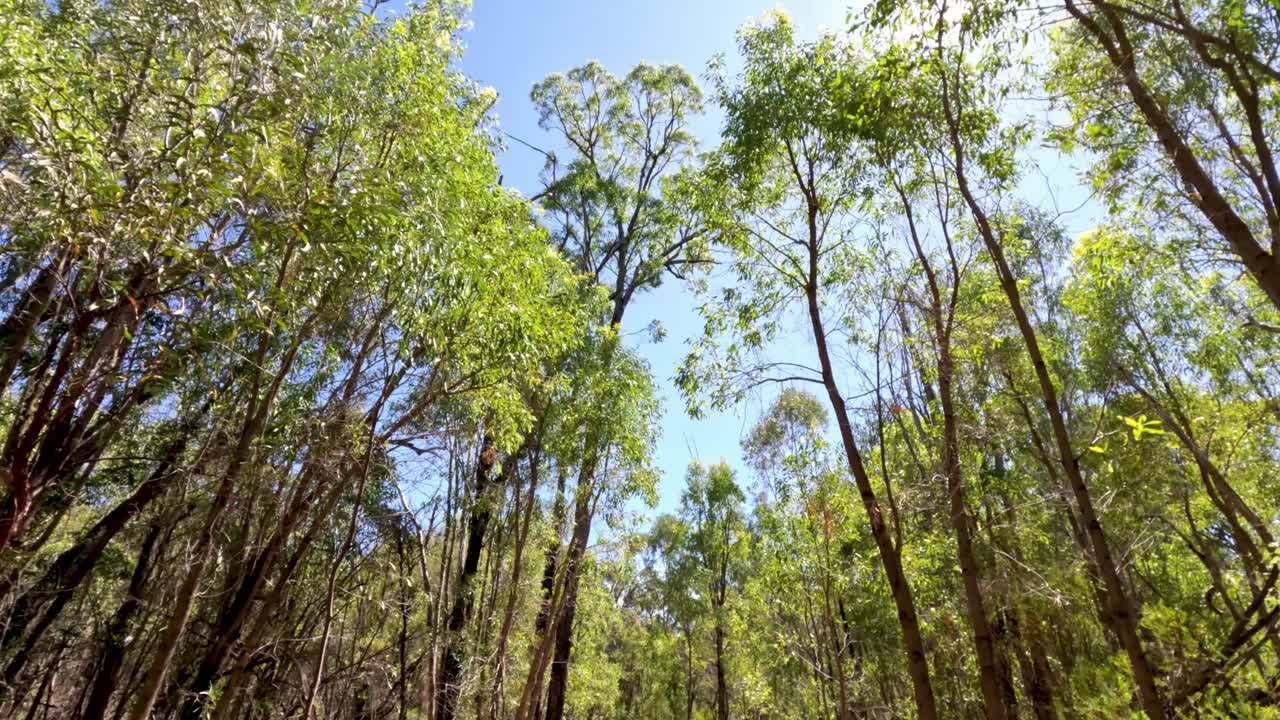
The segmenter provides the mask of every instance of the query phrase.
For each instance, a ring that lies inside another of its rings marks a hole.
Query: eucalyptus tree
[[[1102,227],[1081,240],[1069,302],[1089,326],[1089,369],[1131,391],[1135,406],[1146,412],[1120,416],[1127,430],[1118,434],[1121,442],[1096,444],[1091,451],[1107,457],[1123,452],[1131,431],[1134,442],[1146,435],[1165,436],[1179,467],[1169,475],[1184,480],[1172,493],[1182,496],[1182,513],[1166,523],[1203,566],[1212,591],[1226,610],[1220,617],[1241,625],[1216,628],[1225,645],[1216,657],[1198,659],[1171,688],[1175,708],[1198,693],[1217,664],[1238,656],[1256,636],[1267,637],[1275,651],[1275,632],[1245,613],[1246,607],[1264,611],[1254,600],[1268,593],[1274,564],[1267,549],[1274,546],[1273,527],[1256,508],[1272,504],[1267,492],[1255,484],[1256,453],[1274,431],[1275,416],[1267,403],[1228,389],[1227,385],[1248,383],[1227,348],[1252,341],[1250,328],[1232,327],[1228,313],[1213,300],[1226,280],[1219,276],[1202,277],[1183,270],[1175,254],[1152,251],[1147,243],[1118,227]],[[1233,550],[1225,554],[1202,535],[1202,527],[1222,526]],[[1268,374],[1274,369],[1262,362],[1252,372]],[[1232,459],[1220,455],[1229,446]]]
[[[754,387],[779,382],[808,382],[822,386],[836,421],[848,471],[856,484],[896,608],[919,717],[938,718],[923,632],[894,527],[901,521],[880,499],[856,435],[831,338],[832,332],[857,332],[851,314],[831,315],[853,301],[858,277],[867,270],[867,258],[858,248],[858,212],[867,195],[866,160],[830,90],[837,78],[836,66],[822,61],[831,45],[830,39],[817,46],[799,46],[794,41],[789,20],[779,14],[766,24],[746,27],[739,37],[745,68],[738,86],[719,76],[717,100],[725,110],[724,145],[708,166],[703,196],[709,224],[726,250],[736,281],[703,306],[707,317],[706,333],[687,359],[677,380],[696,413],[704,395],[717,407],[732,403]],[[756,359],[768,351],[785,320],[798,309],[806,323],[818,365]]]
[[[978,134],[965,137],[960,129],[966,125],[966,113],[972,112],[959,90],[963,64],[954,58],[948,61],[942,45],[944,31],[943,11],[939,9],[938,49],[938,76],[942,89],[943,107],[954,170],[954,182],[971,214],[996,270],[1003,291],[1013,312],[1033,367],[1058,454],[1081,516],[1090,547],[1100,571],[1116,629],[1128,657],[1143,709],[1152,719],[1167,717],[1167,711],[1156,683],[1150,659],[1138,633],[1138,617],[1134,600],[1124,586],[1109,540],[1100,522],[1092,493],[1073,447],[1067,419],[1059,404],[1057,388],[1046,364],[1037,334],[1026,313],[1017,280],[1007,260],[1001,239],[997,237],[987,209],[977,200],[965,166],[967,149],[997,140],[989,130],[979,130]],[[977,164],[998,185],[1009,180],[1009,160],[996,152],[982,155]],[[967,39],[962,26],[959,40],[962,48]]]
[[[1067,1],[1044,10],[1071,19],[1058,32],[1045,82],[1070,115],[1059,137],[1098,153],[1091,177],[1115,205],[1157,214],[1170,224],[1167,238],[1187,247],[1207,246],[1211,258],[1226,250],[1242,266],[1273,307],[1255,310],[1269,319],[1280,306],[1280,176],[1275,155],[1277,112],[1274,98],[1280,70],[1275,48],[1280,44],[1280,19],[1266,2],[1165,2]]]
[[[958,403],[962,379],[956,367],[964,331],[961,318],[981,290],[968,276],[972,251],[963,222],[964,210],[939,167],[945,164],[932,153],[942,138],[938,130],[942,107],[926,89],[918,86],[902,93],[909,76],[899,73],[901,58],[890,51],[862,77],[841,77],[842,102],[851,109],[850,121],[871,146],[881,183],[891,188],[895,199],[886,203],[884,212],[899,218],[903,228],[901,242],[915,262],[900,282],[903,303],[896,309],[908,348],[924,345],[920,350],[907,350],[908,366],[916,366],[927,403],[931,404],[936,382],[936,407],[926,407],[923,419],[913,415],[916,425],[941,423],[938,475],[944,477],[969,626],[972,631],[985,716],[1002,719],[1017,713],[1011,706],[1007,668],[1002,667],[987,606],[975,538],[975,526],[968,495],[960,426],[966,419]],[[928,343],[918,343],[910,335],[907,317],[913,314],[911,306],[920,307]]]
[[[1161,680],[1161,649],[1139,632],[1143,604],[1140,593],[1125,578],[1125,565],[1114,528],[1103,530],[1095,485],[1108,476],[1074,448],[1086,442],[1063,389],[1073,373],[1063,357],[1056,357],[1049,331],[1028,313],[1030,292],[1015,265],[1020,249],[1036,242],[1042,229],[1025,221],[1020,209],[1008,207],[1018,175],[1017,151],[1027,136],[1025,127],[1009,118],[1008,75],[1020,66],[1011,62],[1023,27],[1002,17],[996,8],[982,5],[952,14],[944,3],[905,10],[898,18],[917,25],[916,41],[897,46],[897,62],[908,69],[903,77],[928,77],[940,99],[941,148],[946,184],[959,195],[988,254],[1028,356],[1056,450],[1058,468],[1049,467],[1052,476],[1061,472],[1080,516],[1079,539],[1099,577],[1105,608],[1103,619],[1118,638],[1129,662],[1140,706],[1149,717],[1168,717],[1186,698],[1175,681],[1167,688]],[[1133,440],[1156,433],[1144,418],[1128,419],[1134,426]],[[1228,633],[1228,646],[1237,633]],[[1252,605],[1251,612],[1266,604]]]
[[[262,129],[279,132],[288,119],[268,109],[274,94],[255,76],[285,41],[282,27],[272,36],[264,23],[248,27],[235,72],[225,73],[204,53],[183,56],[182,47],[209,48],[239,20],[233,12],[206,13],[146,4],[105,8],[66,6],[47,12],[42,4],[15,3],[5,8],[4,151],[7,320],[3,386],[14,394],[5,461],[6,482],[0,549],[22,542],[27,527],[53,492],[72,489],[79,471],[93,463],[108,440],[144,406],[152,404],[188,357],[201,353],[199,326],[186,318],[203,306],[210,284],[228,281],[249,243],[235,222],[250,210],[241,199],[260,183],[277,153],[256,154],[263,143],[258,133],[239,133],[221,109],[235,106]],[[86,81],[95,67],[111,80],[99,86]]]
[[[700,682],[694,664],[699,662],[699,652],[695,650],[696,632],[704,614],[701,599],[706,596],[692,590],[695,581],[692,575],[697,569],[691,563],[683,562],[682,550],[688,545],[689,526],[674,514],[664,514],[656,518],[648,536],[650,562],[653,567],[653,580],[664,615],[682,647],[683,661],[683,718],[695,718]]]
[[[549,398],[546,431],[540,441],[555,460],[560,481],[552,521],[557,542],[567,520],[563,486],[570,474],[576,475],[570,541],[558,563],[554,551],[549,552],[542,585],[543,601],[534,632],[532,656],[516,717],[538,717],[546,697],[545,713],[563,712],[566,702],[568,663],[572,647],[578,575],[585,570],[593,520],[599,509],[638,496],[652,499],[656,477],[651,461],[661,411],[649,366],[637,353],[625,347],[611,330],[601,329],[582,351],[568,356],[564,367],[570,379],[563,391]]]
[[[678,276],[704,261],[704,234],[678,193],[678,171],[691,160],[696,147],[687,123],[702,110],[702,95],[691,76],[679,66],[638,65],[620,80],[595,61],[564,73],[552,75],[535,85],[530,94],[543,128],[552,133],[572,158],[562,167],[555,153],[548,154],[545,189],[536,196],[547,212],[553,245],[586,276],[606,289],[608,300],[596,351],[602,355],[605,373],[619,350],[618,334],[627,309],[637,291],[658,286],[669,272]],[[591,528],[597,470],[612,438],[586,425],[576,489],[572,533],[564,555],[564,595],[557,608],[555,645],[546,695],[546,718],[562,719],[572,650],[578,578]],[[549,551],[544,576],[556,577],[559,551]]]
[[[697,144],[687,124],[702,112],[703,96],[691,75],[680,66],[639,64],[619,79],[596,61],[548,77],[533,87],[530,98],[539,114],[539,124],[570,152],[570,160],[562,167],[555,152],[549,154],[545,171],[546,186],[536,198],[548,213],[553,243],[585,273],[608,290],[607,326],[620,325],[636,290],[658,287],[668,272],[678,274],[704,261],[702,235],[696,219],[666,181],[693,159]]]
[[[442,403],[481,426],[497,448],[512,449],[533,418],[523,399],[546,365],[579,343],[591,294],[548,245],[525,203],[499,187],[485,123],[486,97],[453,70],[461,8],[449,3],[427,5],[393,21],[376,20],[358,2],[332,5],[309,15],[300,5],[29,4],[6,7],[3,156],[8,310],[6,558],[5,678],[13,689],[35,659],[43,678],[55,678],[67,642],[41,653],[46,633],[85,585],[113,539],[133,535],[150,505],[171,490],[176,496],[154,519],[168,527],[159,538],[146,534],[128,593],[136,597],[142,586],[168,602],[139,615],[128,599],[121,605],[95,667],[90,715],[105,713],[127,659],[130,717],[149,718],[156,705],[193,716],[242,713],[246,689],[261,693],[262,652],[293,632],[291,582],[318,572],[320,592],[303,625],[317,638],[315,658],[294,700],[310,716],[326,695],[340,577],[359,556],[358,536],[373,497],[397,475],[397,452],[420,451]],[[91,530],[55,559],[39,550],[48,538],[74,537],[90,523]],[[112,637],[134,622],[146,643],[123,646]],[[42,521],[40,542],[21,546],[25,528]],[[324,561],[316,557],[331,530],[339,538]],[[49,703],[23,689],[12,702]],[[152,555],[184,560],[165,568]],[[208,632],[187,632],[194,616]]]
[[[895,702],[879,688],[872,689],[866,665],[884,660],[891,668],[896,661],[897,647],[881,657],[875,636],[893,635],[892,604],[874,579],[874,561],[857,551],[871,542],[859,524],[851,521],[860,511],[826,442],[830,419],[822,400],[799,388],[785,387],[743,440],[743,454],[762,484],[753,510],[754,556],[742,592],[748,599],[750,613],[764,613],[774,631],[762,637],[740,637],[736,644],[752,646],[778,644],[786,649],[781,658],[755,668],[770,679],[772,705],[797,716],[822,712],[838,718],[856,717],[857,708]],[[816,701],[796,687],[811,680]]]
[[[686,490],[682,497],[679,516],[686,529],[674,538],[678,541],[667,548],[665,563],[668,573],[686,578],[685,591],[700,599],[712,623],[716,717],[725,720],[730,716],[730,681],[728,677],[726,647],[727,602],[731,587],[738,584],[734,577],[740,575],[746,547],[746,529],[742,508],[745,497],[736,482],[731,468],[725,462],[707,467],[699,463],[690,464]]]

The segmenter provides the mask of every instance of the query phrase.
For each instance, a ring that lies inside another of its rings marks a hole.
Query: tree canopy
[[[1280,11],[1258,0],[876,1],[852,9],[846,27],[807,39],[780,10],[740,25],[736,58],[712,57],[703,76],[669,63],[610,69],[593,60],[549,75],[529,90],[545,161],[538,188],[504,188],[494,94],[459,71],[466,2],[431,0],[391,12],[376,1],[0,0],[0,714],[24,719],[516,720],[1280,718],[1280,177],[1275,156],[1280,118]],[[737,457],[694,459],[682,478],[662,478],[657,441],[673,415],[741,412]],[[659,289],[694,311],[699,325],[676,368],[651,363],[662,317],[636,338],[636,300]],[[1088,194],[1087,226],[1026,188],[1048,170]],[[715,138],[693,131],[707,113],[720,120]],[[670,376],[680,395],[664,407],[660,380]]]

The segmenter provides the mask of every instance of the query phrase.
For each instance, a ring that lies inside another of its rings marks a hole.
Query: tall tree
[[[552,241],[560,252],[568,256],[582,273],[603,286],[608,292],[608,311],[602,323],[607,333],[600,346],[606,373],[617,348],[616,335],[636,290],[657,287],[668,272],[678,275],[702,261],[703,234],[663,180],[675,173],[694,151],[694,141],[686,126],[702,109],[702,95],[690,75],[679,66],[638,65],[620,80],[595,62],[544,79],[533,88],[530,96],[540,116],[540,124],[568,148],[572,158],[563,169],[554,153],[548,154],[546,188],[537,196],[552,218]],[[572,531],[565,553],[564,592],[554,622],[556,634],[546,695],[546,719],[562,720],[572,651],[577,586],[593,518],[598,470],[610,439],[587,425],[575,494]],[[549,556],[545,576],[555,576],[554,560]]]
[[[742,288],[728,288],[713,306],[704,343],[688,359],[679,381],[688,396],[695,399],[709,383],[714,401],[723,405],[759,385],[778,382],[811,382],[822,386],[835,419],[850,476],[857,487],[898,612],[918,714],[925,719],[939,716],[913,592],[903,566],[893,507],[887,515],[869,473],[840,381],[828,329],[830,307],[841,301],[855,280],[860,260],[854,245],[854,223],[851,215],[867,188],[861,184],[862,164],[828,89],[835,81],[835,68],[819,62],[824,47],[796,47],[789,20],[777,15],[769,24],[744,30],[740,42],[746,66],[740,87],[721,80],[718,101],[726,108],[725,143],[720,159],[710,168],[704,198],[719,238],[732,254],[730,260]],[[774,339],[786,313],[798,307],[803,311],[818,366],[787,361],[753,364],[752,357]],[[727,347],[719,348],[717,334],[729,336]]]

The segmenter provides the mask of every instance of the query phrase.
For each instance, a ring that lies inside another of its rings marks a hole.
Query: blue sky
[[[527,96],[532,85],[551,73],[564,71],[590,60],[599,60],[615,74],[622,75],[638,62],[679,63],[702,81],[708,61],[717,53],[724,53],[730,70],[735,69],[735,31],[742,22],[779,7],[792,17],[802,38],[817,36],[823,29],[838,30],[844,26],[847,6],[839,0],[794,0],[785,3],[745,0],[477,0],[472,13],[473,28],[462,36],[467,48],[460,67],[470,77],[497,90],[500,99],[495,109],[503,130],[536,146],[554,147],[552,139],[537,127],[537,117]],[[739,468],[739,439],[758,408],[758,404],[697,420],[689,418],[670,380],[686,349],[686,339],[700,331],[701,324],[689,293],[674,277],[657,290],[637,299],[628,313],[624,331],[633,332],[632,341],[647,358],[662,390],[664,413],[662,432],[655,460],[661,472],[658,512],[675,509],[684,486],[685,469],[692,458],[712,462],[725,458]],[[531,194],[537,190],[543,156],[517,142],[512,142],[500,158],[505,184]],[[704,148],[715,146],[719,119],[713,108],[692,126]],[[669,334],[661,343],[652,343],[642,331],[654,319],[660,320]]]

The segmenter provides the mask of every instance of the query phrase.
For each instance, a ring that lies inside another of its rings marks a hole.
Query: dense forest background
[[[504,186],[495,155],[509,141],[493,117],[495,94],[459,72],[466,3],[436,0],[398,10],[347,0],[0,0],[0,716],[27,719],[370,719],[1089,718],[1280,718],[1280,169],[1280,8],[1269,0],[884,0],[851,10],[841,31],[803,40],[783,12],[743,21],[736,49],[701,68],[585,63],[539,81],[528,94],[544,133],[524,141],[545,157],[541,188],[526,195]],[[664,486],[653,458],[664,414],[749,409],[739,457],[691,463],[670,513],[636,515]],[[676,286],[704,323],[678,367],[650,367],[642,348],[663,333],[627,311],[659,285]],[[1024,188],[1050,162],[1100,209],[1086,233],[1067,232],[1062,209],[1035,202]],[[710,112],[721,118],[718,138],[700,143],[689,126]],[[672,376],[685,407],[661,407],[656,378]]]

